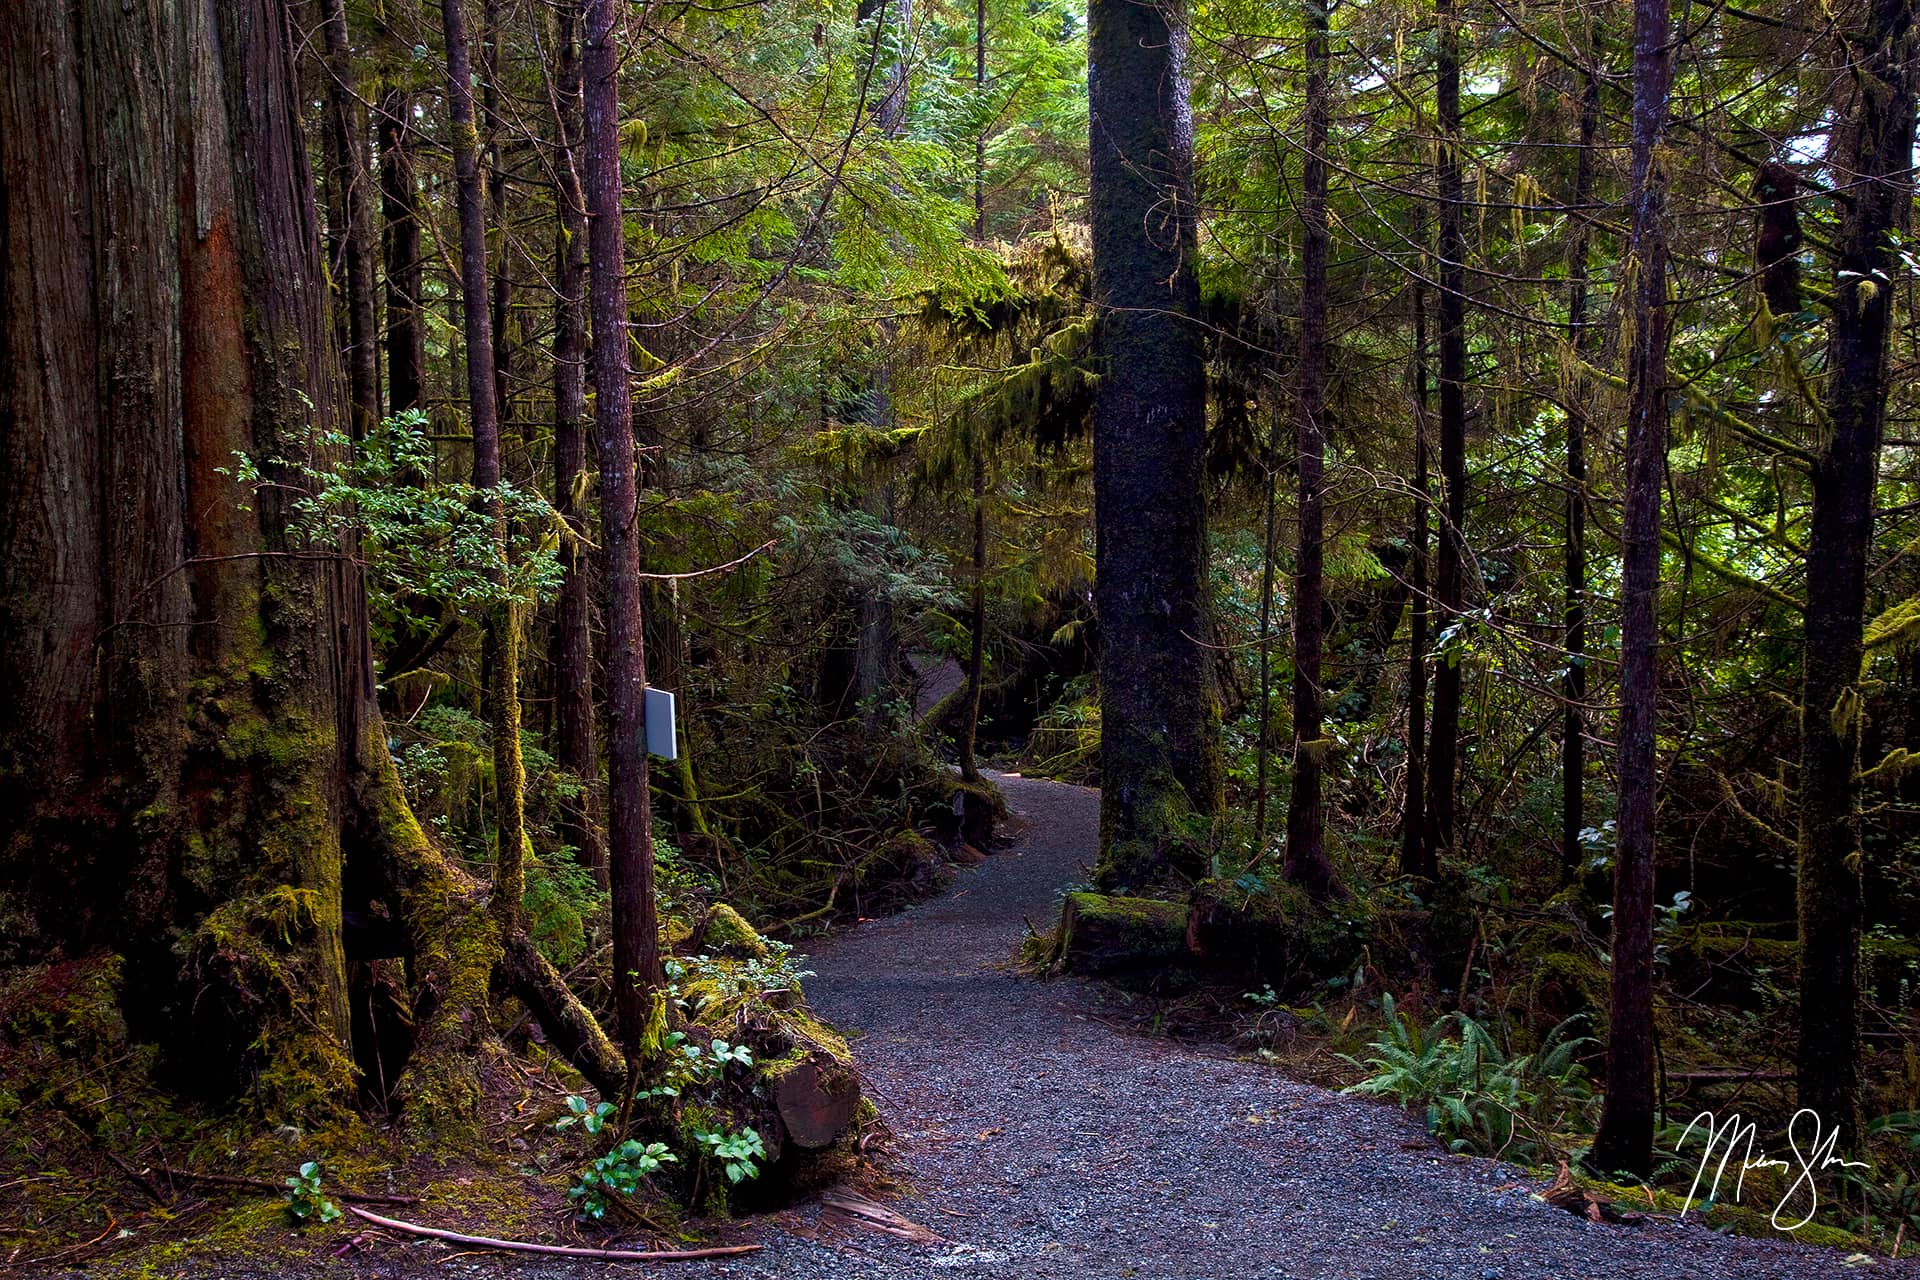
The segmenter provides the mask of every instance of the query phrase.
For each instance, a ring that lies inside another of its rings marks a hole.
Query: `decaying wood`
[[[644,1251],[601,1249],[582,1246],[559,1246],[473,1235],[393,1219],[350,1206],[348,1211],[373,1225],[403,1233],[471,1247],[546,1255],[618,1261],[685,1261],[740,1256],[759,1251],[763,1246],[756,1244],[721,1246],[675,1251]]]
[[[944,1237],[875,1202],[848,1191],[835,1189],[822,1196],[823,1211],[835,1220],[848,1221],[863,1227],[902,1239],[922,1244],[943,1243]]]

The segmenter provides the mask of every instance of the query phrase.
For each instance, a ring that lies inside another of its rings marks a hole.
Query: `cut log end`
[[[827,1147],[853,1123],[860,1096],[858,1077],[850,1067],[823,1053],[808,1053],[781,1073],[774,1082],[773,1091],[778,1114],[790,1140],[799,1147],[816,1151]]]

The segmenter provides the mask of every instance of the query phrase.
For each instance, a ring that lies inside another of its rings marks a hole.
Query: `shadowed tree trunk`
[[[1324,540],[1325,392],[1327,365],[1327,167],[1325,154],[1328,132],[1328,11],[1324,0],[1306,0],[1310,18],[1306,46],[1306,122],[1303,155],[1301,339],[1297,402],[1299,504],[1294,599],[1293,777],[1287,827],[1285,873],[1315,897],[1324,897],[1333,885],[1324,845],[1323,765],[1328,744],[1322,737],[1322,656],[1325,608],[1323,574]]]
[[[1562,790],[1561,884],[1571,884],[1577,875],[1583,858],[1585,746],[1586,650],[1586,562],[1585,529],[1587,503],[1585,447],[1587,390],[1584,380],[1577,379],[1566,390],[1566,521],[1564,643],[1566,649],[1561,754]],[[1575,352],[1585,351],[1590,225],[1584,213],[1575,215],[1568,253],[1568,344]],[[1598,76],[1589,73],[1584,80],[1572,205],[1581,210],[1591,199],[1594,149],[1597,144],[1601,102]]]
[[[1444,627],[1458,627],[1465,597],[1467,568],[1464,523],[1466,506],[1465,403],[1466,354],[1462,160],[1459,27],[1454,0],[1438,0],[1437,113],[1441,137],[1437,170],[1439,234],[1439,452],[1444,505],[1440,522],[1435,601]],[[1437,870],[1441,855],[1454,847],[1458,750],[1461,727],[1462,672],[1456,655],[1440,660],[1434,673],[1432,714],[1426,773],[1427,811],[1423,864]]]
[[[966,706],[957,749],[963,778],[971,783],[981,780],[975,754],[984,681],[986,609],[985,581],[987,548],[985,514],[987,482],[983,441],[972,442],[973,535],[969,662],[967,668]],[[974,217],[972,232],[976,245],[985,243],[985,126],[984,118],[975,140],[973,183]],[[987,27],[986,0],[975,0],[975,41],[974,92],[983,102],[986,83]]]
[[[1413,284],[1414,334],[1415,467],[1410,554],[1410,599],[1408,684],[1407,777],[1402,819],[1400,867],[1403,873],[1432,878],[1438,869],[1425,836],[1426,808],[1426,730],[1430,602],[1428,574],[1430,497],[1428,446],[1429,391],[1427,357],[1427,306],[1425,285],[1418,275]],[[1426,241],[1424,218],[1420,237],[1424,252]]]
[[[380,419],[379,353],[376,326],[371,178],[366,146],[367,116],[354,87],[351,47],[344,0],[322,0],[322,15],[328,144],[332,167],[328,177],[343,224],[337,231],[343,250],[340,268],[343,278],[335,283],[347,314],[346,366],[356,436],[367,430]]]
[[[1860,686],[1868,551],[1872,542],[1879,453],[1886,411],[1892,300],[1901,266],[1893,238],[1908,226],[1912,195],[1917,43],[1910,0],[1872,0],[1867,26],[1850,45],[1855,51],[1853,116],[1835,141],[1841,154],[1835,169],[1850,180],[1849,202],[1840,228],[1828,360],[1827,407],[1831,425],[1813,468],[1802,708],[1798,905],[1801,948],[1801,1023],[1797,1062],[1798,1101],[1840,1130],[1842,1145],[1854,1147],[1862,1140],[1859,1047],[1859,954],[1862,923],[1862,853],[1859,824]]]
[[[504,560],[509,542],[505,510],[498,493],[501,480],[501,448],[489,298],[484,197],[474,110],[472,64],[463,0],[443,0],[456,201],[460,228],[460,265],[474,485],[482,493],[495,528],[496,553]],[[524,767],[522,761],[518,691],[519,611],[513,604],[499,600],[485,617],[482,659],[486,714],[492,738],[496,827],[493,912],[505,930],[516,928],[522,918],[525,881]],[[495,568],[496,584],[504,588],[504,569]]]
[[[412,97],[402,89],[389,89],[381,98],[379,126],[386,316],[385,342],[389,409],[395,413],[424,407],[423,388],[425,327],[422,306],[422,256],[415,176],[409,149],[412,141]]]
[[[644,713],[646,675],[636,519],[637,480],[628,361],[628,309],[625,278],[615,0],[588,0],[583,67],[591,309],[608,643],[607,663],[609,876],[612,894],[615,1002],[620,1040],[631,1060],[643,1042],[647,1019],[660,979]]]
[[[1212,661],[1202,645],[1209,635],[1203,485],[1205,390],[1202,338],[1197,326],[1196,230],[1184,20],[1176,9],[1132,0],[1095,0],[1089,9],[1090,201],[1100,373],[1093,412],[1097,609],[1100,624],[1102,851],[1098,877],[1107,888],[1135,887],[1204,870],[1204,854],[1192,843],[1189,819],[1212,820],[1222,809],[1222,768]]]
[[[1605,1101],[1590,1160],[1596,1168],[1649,1174],[1656,1107],[1653,1008],[1653,899],[1656,821],[1656,717],[1661,495],[1668,429],[1666,179],[1657,155],[1665,125],[1672,74],[1669,0],[1635,0],[1634,87],[1631,149],[1629,269],[1632,282],[1626,489],[1624,497],[1618,804]]]
[[[559,155],[556,167],[557,242],[555,251],[554,422],[555,507],[579,539],[586,540],[591,519],[581,499],[586,477],[586,280],[588,225],[579,171],[583,128],[578,34],[584,7],[576,0],[561,5],[557,78]],[[556,761],[583,781],[583,792],[566,804],[562,835],[576,848],[578,859],[605,884],[606,857],[598,823],[599,768],[595,743],[591,630],[590,566],[585,542],[569,539],[559,549],[563,577],[556,612],[551,655],[554,688]]]
[[[0,894],[30,927],[0,943],[9,958],[116,955],[128,1029],[161,1045],[161,1073],[192,1093],[228,1096],[248,1088],[268,1115],[300,1122],[355,1099],[346,963],[357,944],[347,918],[379,910],[399,926],[416,1017],[413,1057],[436,1083],[415,1115],[475,1095],[470,1050],[496,946],[471,884],[441,861],[407,811],[375,701],[360,585],[346,558],[289,530],[286,492],[302,475],[271,460],[317,461],[338,442],[348,408],[327,333],[317,224],[286,10],[268,0],[183,5],[33,2],[0,25],[9,90],[0,97],[0,345],[0,443],[16,469],[0,493]],[[260,461],[269,484],[256,490],[232,474],[236,452]]]

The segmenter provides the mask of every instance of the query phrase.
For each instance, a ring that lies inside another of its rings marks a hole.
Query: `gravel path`
[[[948,895],[896,917],[870,922],[818,949],[808,987],[813,1004],[852,1035],[875,1098],[896,1131],[903,1171],[917,1191],[891,1207],[947,1238],[945,1244],[918,1246],[852,1228],[813,1235],[806,1210],[758,1233],[767,1250],[746,1259],[676,1274],[810,1280],[814,1277],[1390,1277],[1394,1280],[1573,1280],[1591,1277],[1780,1277],[1915,1274],[1908,1263],[1847,1267],[1838,1251],[1719,1235],[1689,1224],[1593,1225],[1531,1198],[1539,1183],[1507,1165],[1445,1156],[1403,1112],[1285,1080],[1266,1067],[1116,1030],[1087,1016],[1084,989],[1072,982],[1036,983],[1004,967],[1025,925],[1049,915],[1059,886],[1082,878],[1095,850],[1097,792],[1046,781],[1007,777],[999,781],[1026,831],[1011,847],[963,876]]]

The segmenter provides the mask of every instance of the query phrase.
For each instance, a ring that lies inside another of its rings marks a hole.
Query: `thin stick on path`
[[[542,1244],[471,1235],[390,1218],[348,1204],[349,1212],[370,1223],[387,1229],[459,1245],[507,1251],[603,1260],[644,1262],[687,1261],[744,1255],[761,1250],[764,1246],[757,1244],[722,1246],[676,1251],[633,1251]]]

